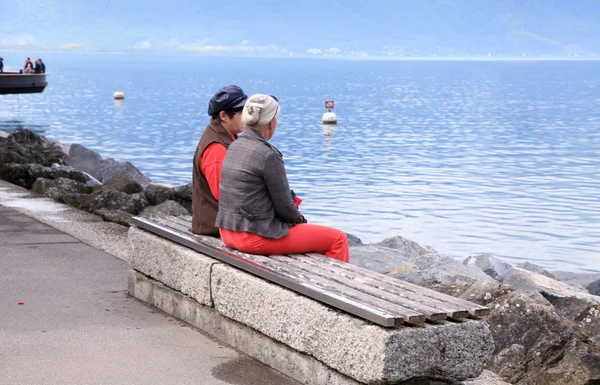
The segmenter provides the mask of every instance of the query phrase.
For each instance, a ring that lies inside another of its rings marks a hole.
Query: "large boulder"
[[[432,247],[422,246],[415,242],[402,237],[398,236],[390,238],[378,243],[350,247],[350,262],[355,265],[375,271],[380,272],[405,281],[435,289],[439,286],[467,284],[477,281],[494,281],[475,266],[465,265],[451,257],[439,255]]]
[[[394,272],[404,272],[417,271],[418,267],[408,258],[404,256],[397,250],[386,247],[374,245],[350,246],[350,263],[371,270],[382,273],[393,271]]]
[[[437,291],[476,303],[483,306],[487,306],[494,301],[510,292],[511,290],[510,286],[504,285],[496,281],[477,281],[470,283],[456,284],[436,285],[431,287]]]
[[[46,138],[28,129],[20,128],[13,131],[7,138],[0,138],[0,168],[3,164],[14,163],[37,163],[45,166],[49,166],[53,163],[62,163],[67,156],[69,148],[64,145]]]
[[[166,185],[151,183],[144,186],[144,194],[151,206],[152,205],[158,205],[166,201],[171,199],[172,195],[172,187]]]
[[[122,211],[134,215],[139,214],[142,210],[148,206],[148,202],[142,194],[128,194],[118,191],[106,190],[108,191],[98,191],[91,194],[79,194],[65,195],[62,201],[73,207],[93,213],[101,209],[116,210]]]
[[[151,180],[144,175],[134,166],[129,162],[117,161],[111,158],[107,159],[103,159],[99,154],[79,144],[73,144],[70,149],[69,155],[65,160],[65,164],[79,170],[86,172],[103,183],[107,182],[110,179],[121,172],[125,172],[131,176],[133,180],[142,185],[149,183]]]
[[[495,343],[494,355],[487,367],[512,384],[583,385],[600,381],[600,358],[597,344],[582,335],[575,324],[557,313],[549,302],[537,293],[510,292],[491,304],[492,312],[486,319],[492,332]]]
[[[135,181],[131,175],[125,172],[119,172],[103,184],[99,189],[100,190],[105,191],[110,190],[123,192],[129,194],[133,194],[142,192],[143,190],[142,186],[136,181]]]
[[[176,217],[181,216],[188,216],[189,214],[185,208],[178,203],[171,200],[169,200],[155,206],[150,206],[144,209],[140,214],[140,216],[150,218],[154,217],[163,218],[167,216],[172,216]]]
[[[586,287],[595,281],[600,280],[600,273],[583,273],[560,271],[552,271],[551,273],[555,276],[557,280],[576,286]]]
[[[438,254],[435,250],[429,246],[422,246],[416,242],[407,239],[400,236],[396,236],[387,238],[380,242],[373,244],[376,246],[380,246],[389,248],[397,250],[405,257],[413,259],[419,256],[423,256],[431,254]]]
[[[175,201],[185,207],[187,211],[191,214],[192,212],[192,202],[193,188],[192,183],[188,183],[188,184],[180,186],[175,187],[171,190],[171,194],[170,199]]]
[[[0,168],[0,178],[6,181],[28,189],[30,189],[37,178],[41,177],[47,179],[54,179],[61,177],[71,179],[85,184],[85,178],[82,173],[75,171],[57,170],[38,164],[8,164]]]
[[[595,295],[600,296],[600,279],[595,281],[594,281],[587,286],[586,287],[589,293]]]
[[[83,183],[75,181],[71,179],[61,177],[54,179],[49,179],[38,177],[32,186],[32,191],[59,201],[62,201],[63,196],[73,194],[83,194],[91,192],[91,188],[85,186]]]
[[[513,266],[499,259],[489,255],[476,255],[474,256],[470,256],[462,262],[464,265],[471,266],[475,266],[494,279],[498,281],[502,282],[507,270]]]
[[[509,285],[516,290],[523,290],[528,291],[533,290],[541,293],[558,297],[571,297],[590,298],[590,295],[581,287],[575,286],[553,279],[541,274],[515,267],[511,267],[506,272],[502,280],[502,283]]]
[[[57,170],[72,171],[76,171],[82,175],[85,179],[86,180],[85,185],[87,187],[98,187],[102,185],[102,183],[88,173],[83,171],[77,170],[74,167],[70,166],[61,165],[57,163],[53,163],[51,167],[52,169]]]
[[[516,267],[533,272],[546,276],[553,279],[557,279],[557,277],[547,270],[540,266],[529,262],[522,262],[524,263],[517,264]]]
[[[65,160],[65,165],[74,167],[75,169],[83,171],[91,175],[95,178],[99,180],[98,171],[102,163],[102,157],[97,153],[79,144],[72,144],[70,150],[68,157]]]
[[[357,236],[353,234],[347,233],[345,233],[347,237],[348,241],[348,245],[351,247],[354,246],[358,246],[363,245],[363,243],[361,239]]]
[[[142,185],[144,185],[152,181],[142,173],[139,169],[129,162],[125,161],[118,161],[110,158],[102,161],[102,162],[98,170],[97,169],[98,178],[101,182],[105,183],[116,175],[124,172],[130,175],[132,179]]]

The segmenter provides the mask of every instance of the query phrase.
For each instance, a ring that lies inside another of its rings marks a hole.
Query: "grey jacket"
[[[217,227],[239,232],[248,232],[268,238],[276,239],[287,235],[291,226],[302,222],[303,218],[292,199],[281,152],[265,140],[259,132],[251,129],[246,129],[243,135],[230,145],[222,165],[221,174],[219,208],[216,221]]]

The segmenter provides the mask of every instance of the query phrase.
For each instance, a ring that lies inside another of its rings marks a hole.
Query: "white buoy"
[[[118,92],[115,92],[113,96],[115,100],[123,100],[125,97],[124,93],[120,91],[116,91]]]
[[[323,114],[322,119],[322,123],[325,124],[337,124],[337,117],[335,113],[331,112],[327,112]]]

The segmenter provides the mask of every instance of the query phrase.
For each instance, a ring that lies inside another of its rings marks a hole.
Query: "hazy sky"
[[[600,54],[600,0],[377,0],[362,1],[354,0],[237,0],[223,1],[179,0],[0,0],[0,49],[41,48],[87,50],[127,50],[188,51],[211,54],[307,55],[390,56],[471,56],[492,53],[496,56],[549,55],[556,56]]]

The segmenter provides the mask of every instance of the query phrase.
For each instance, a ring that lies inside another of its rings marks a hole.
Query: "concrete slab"
[[[125,383],[156,384],[202,384],[213,385],[234,384],[263,385],[297,384],[296,382],[179,321],[145,305],[127,295],[127,275],[130,270],[124,262],[82,243],[70,240],[66,243],[10,244],[6,241],[19,225],[24,234],[35,235],[38,231],[49,237],[53,231],[11,210],[1,209],[0,222],[7,227],[0,231],[0,339],[0,384],[121,384]]]

